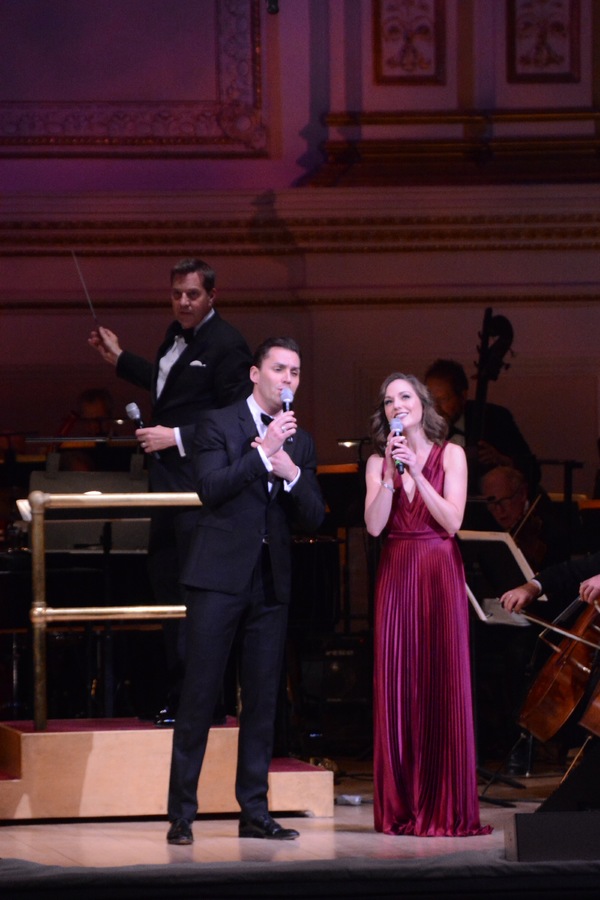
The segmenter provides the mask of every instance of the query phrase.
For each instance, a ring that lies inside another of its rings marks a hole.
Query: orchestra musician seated
[[[519,776],[527,774],[533,762],[533,746],[532,741],[517,743],[520,732],[516,720],[529,682],[543,661],[545,654],[538,652],[538,629],[532,626],[522,627],[500,625],[477,627],[477,622],[474,626],[478,688],[480,735],[483,745],[487,742],[489,755],[504,754],[517,744],[507,761],[508,774]],[[487,509],[498,529],[510,534],[534,572],[547,565],[567,558],[569,544],[551,500],[539,489],[532,498],[524,474],[511,466],[497,466],[482,476],[481,487]],[[544,618],[552,612],[547,604],[538,614]]]
[[[538,686],[536,681],[527,699],[521,718],[532,730],[536,730],[528,722],[528,714],[532,724],[536,715],[546,731],[545,740],[554,733],[552,719],[571,727],[566,729],[561,724],[563,746],[573,734],[573,727],[578,725],[597,739],[600,735],[600,656],[598,652],[598,621],[600,617],[600,550],[587,556],[570,559],[545,568],[527,582],[505,592],[500,599],[502,606],[510,612],[518,613],[536,603],[539,609],[545,599],[571,613],[571,620],[559,623],[566,629],[562,635],[572,635],[573,639],[556,637],[557,648],[550,656],[539,677],[545,676],[542,692],[545,701],[538,707],[543,713],[542,721],[530,701]],[[576,620],[572,620],[573,596],[593,608],[587,612],[575,607]],[[589,647],[578,643],[578,637],[590,640]],[[573,663],[567,662],[573,653]],[[581,656],[582,650],[587,653],[587,657]]]
[[[87,388],[79,395],[74,408],[64,419],[57,433],[63,439],[57,446],[59,454],[59,470],[64,471],[99,471],[128,470],[132,451],[130,447],[117,447],[110,444],[115,425],[113,397],[107,388]]]
[[[568,558],[570,544],[559,515],[551,500],[543,490],[538,489],[530,500],[530,491],[524,474],[517,469],[507,466],[497,466],[483,476],[481,486],[487,509],[500,529],[510,534],[534,571]]]
[[[540,466],[509,410],[497,404],[485,402],[481,410],[477,401],[468,398],[469,381],[462,365],[454,360],[437,359],[427,369],[424,380],[439,413],[447,420],[449,428],[448,440],[466,447],[470,489],[480,487],[480,479],[485,472],[496,466],[513,466],[523,472],[531,489],[535,489],[540,479]]]

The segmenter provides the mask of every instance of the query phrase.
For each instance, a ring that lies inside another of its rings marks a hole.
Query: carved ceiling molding
[[[216,100],[149,102],[0,102],[0,157],[62,156],[195,157],[254,157],[266,154],[267,132],[262,116],[262,103],[259,0],[218,0],[216,7],[218,30],[217,50],[218,96]]]
[[[70,255],[73,247],[86,256],[144,257],[180,253],[182,247],[196,247],[206,254],[225,256],[271,256],[340,253],[462,252],[575,250],[600,249],[600,213],[575,213],[483,214],[412,216],[341,216],[275,217],[264,219],[162,219],[143,218],[129,220],[83,218],[41,221],[17,219],[0,220],[0,256],[10,257]]]

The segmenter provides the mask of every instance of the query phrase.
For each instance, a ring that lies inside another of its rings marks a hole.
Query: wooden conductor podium
[[[116,719],[49,720],[46,732],[34,732],[32,722],[0,722],[0,821],[21,820],[165,816],[172,740],[172,732],[138,720]],[[269,807],[272,812],[293,812],[322,817],[333,815],[333,772],[298,760],[283,758],[273,760],[269,772]],[[215,726],[211,730],[198,790],[200,814],[239,813],[234,789],[238,734],[237,723],[232,718],[223,726]]]
[[[113,717],[107,707],[102,718],[49,718],[45,730],[36,730],[33,721],[0,721],[0,821],[145,816],[165,815],[173,731],[136,718]],[[72,558],[81,568],[81,555],[97,554],[99,574],[94,578],[101,595],[107,589],[106,606],[112,603],[111,589],[123,591],[124,581],[112,586],[104,576],[111,571],[107,559],[145,557],[148,529],[148,512],[139,508],[121,519],[107,508],[86,519],[68,508],[66,515],[51,516],[46,531],[48,535],[46,557]],[[322,816],[333,816],[333,772],[286,756],[272,761],[269,774],[269,807],[274,813],[287,811]],[[200,813],[237,813],[239,809],[234,792],[238,736],[237,720],[233,719],[211,729],[198,792]],[[35,472],[31,489],[51,494],[96,491],[108,493],[147,491],[145,473],[99,472]],[[86,597],[84,589],[78,605],[101,606],[103,597]],[[54,606],[68,606],[70,598],[61,597],[59,582]],[[150,603],[150,596],[138,597],[133,603]]]

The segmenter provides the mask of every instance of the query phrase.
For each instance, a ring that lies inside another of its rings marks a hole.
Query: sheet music
[[[478,618],[487,624],[496,624],[517,627],[530,627],[531,623],[521,613],[512,613],[504,609],[501,605],[498,597],[493,597],[477,599],[467,583],[467,593],[471,604]],[[529,581],[533,576],[533,572],[526,559],[509,534],[504,532],[481,532],[466,530],[458,532],[458,540],[480,542],[500,542],[506,546],[512,555],[523,577],[523,582]],[[542,601],[547,599],[544,594],[538,599]]]
[[[483,609],[486,614],[486,621],[492,625],[496,624],[520,627],[530,627],[530,624],[524,616],[518,613],[507,611],[500,603],[499,598],[483,598],[482,603]]]

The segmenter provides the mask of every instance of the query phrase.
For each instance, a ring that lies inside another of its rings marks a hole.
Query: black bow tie
[[[264,424],[268,427],[271,422],[272,422],[274,417],[268,415],[264,413],[261,413],[261,419]]]
[[[184,329],[178,321],[174,330],[175,337],[181,336],[185,341],[187,345],[193,340],[194,336],[194,327],[190,328]]]

